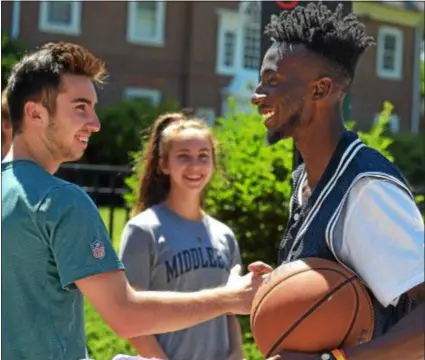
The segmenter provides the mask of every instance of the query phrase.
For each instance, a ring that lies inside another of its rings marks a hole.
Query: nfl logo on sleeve
[[[93,257],[97,259],[103,259],[105,255],[105,248],[103,242],[102,242],[98,240],[94,242],[90,245],[90,246],[92,250]]]

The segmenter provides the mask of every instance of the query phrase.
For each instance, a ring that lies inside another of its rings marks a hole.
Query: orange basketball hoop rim
[[[297,6],[299,1],[297,0],[293,0],[295,1],[276,1],[276,4],[283,9],[288,10],[290,10]]]

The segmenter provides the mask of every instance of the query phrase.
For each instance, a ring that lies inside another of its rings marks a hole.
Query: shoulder
[[[349,194],[349,203],[366,206],[373,203],[377,206],[392,203],[404,203],[416,207],[414,200],[411,195],[410,191],[402,184],[386,179],[370,176],[366,176],[355,182]]]
[[[393,163],[377,150],[366,145],[361,148],[353,159],[351,163],[351,167],[355,167],[357,171],[362,172],[366,172],[372,174],[377,174],[375,176],[390,177],[400,182],[406,186],[408,183],[403,174],[396,164]]]
[[[214,241],[220,244],[229,250],[232,255],[240,258],[240,252],[239,244],[233,231],[229,226],[218,220],[208,215],[204,221],[206,221],[208,225],[211,236],[214,237]],[[240,263],[240,259],[238,260]]]
[[[230,236],[231,238],[235,239],[235,235],[232,229],[227,225],[221,221],[209,215],[206,216],[206,222],[207,220],[209,226],[212,230],[214,233],[226,236]]]
[[[67,209],[72,209],[78,212],[91,211],[98,212],[96,205],[90,197],[81,187],[64,181],[59,181],[46,190],[46,192],[40,206],[40,210],[48,210],[55,209],[64,211]]]
[[[127,226],[132,227],[139,228],[143,230],[147,230],[152,231],[156,230],[161,224],[161,220],[157,211],[156,207],[151,207],[141,212],[133,217],[128,221]]]

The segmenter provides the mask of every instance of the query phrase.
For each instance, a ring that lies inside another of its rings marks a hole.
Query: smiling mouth
[[[185,175],[185,178],[189,180],[190,181],[198,181],[202,180],[203,176],[204,175]]]
[[[89,137],[85,136],[76,136],[76,138],[80,143],[84,144],[88,144],[89,140]]]
[[[275,111],[268,111],[264,113],[263,112],[262,117],[264,121],[265,126],[267,127],[272,124],[271,123],[272,120],[275,115]]]

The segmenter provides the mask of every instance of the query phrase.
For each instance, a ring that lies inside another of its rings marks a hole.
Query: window
[[[261,2],[257,1],[246,1],[241,4],[238,12],[223,9],[219,10],[218,38],[217,49],[217,73],[225,75],[233,75],[240,70],[255,71],[257,73],[260,65],[261,39]]]
[[[153,105],[158,105],[160,102],[161,98],[161,94],[159,90],[154,89],[142,88],[138,88],[130,87],[125,90],[124,94],[124,98],[127,99],[147,99],[151,101]]]
[[[154,46],[164,46],[165,10],[165,1],[128,1],[127,32],[127,41],[134,43],[143,44]]]
[[[244,14],[246,15],[246,19],[244,28],[243,49],[244,56],[243,61],[243,68],[258,71],[260,64],[261,40],[261,8],[260,3],[256,2],[249,2],[245,4]]]
[[[196,112],[196,116],[205,121],[206,121],[209,126],[213,126],[215,124],[216,120],[215,112],[214,109],[205,107],[199,107]]]
[[[391,27],[383,26],[379,29],[377,45],[377,73],[380,78],[398,80],[402,78],[403,62],[403,32],[399,29]]]
[[[224,53],[223,62],[225,67],[233,67],[233,66],[235,62],[235,55],[236,37],[236,33],[231,31],[226,31],[224,34]]]
[[[39,20],[39,28],[41,31],[59,33],[71,35],[78,35],[81,31],[81,17],[82,5],[81,1],[43,1],[40,3]]]

